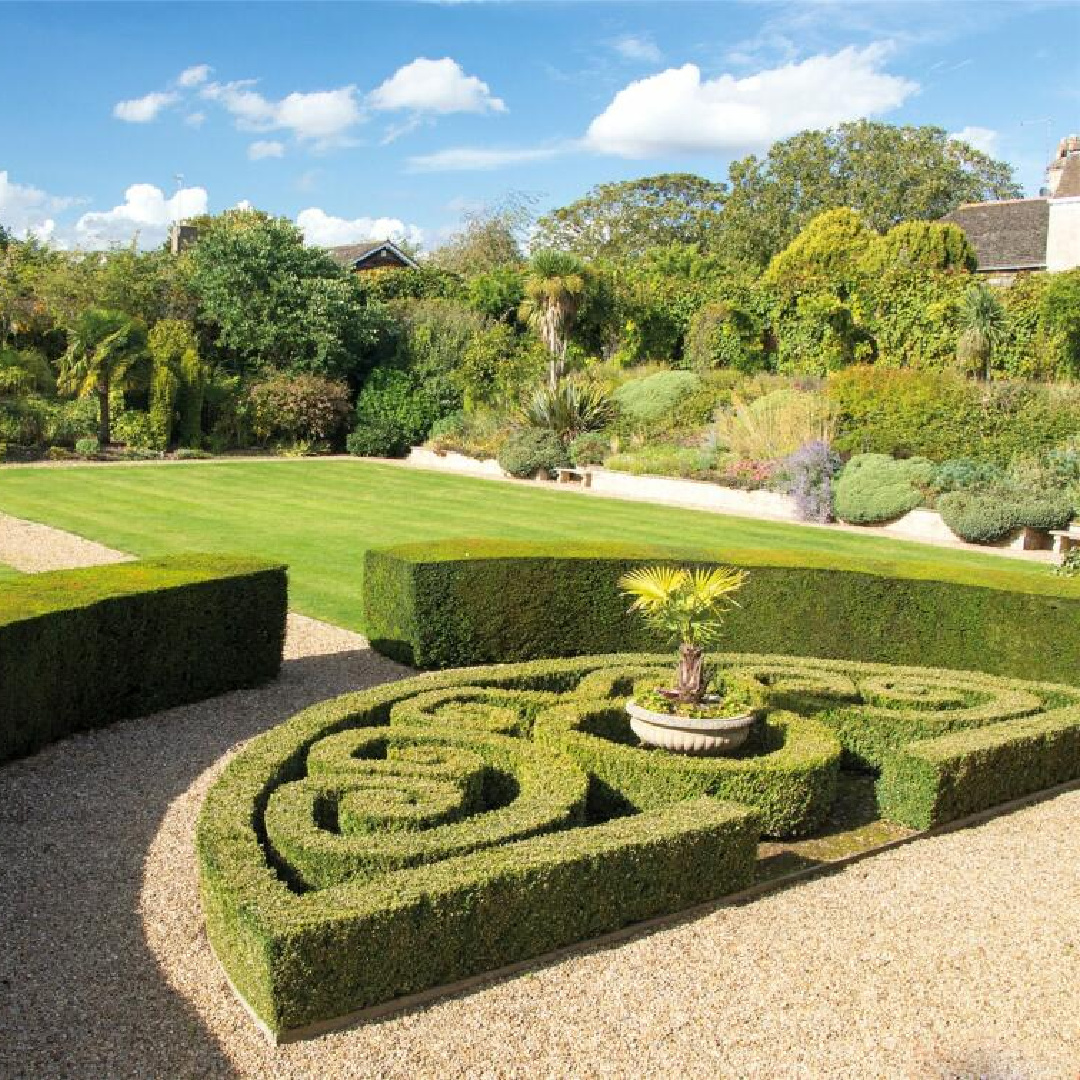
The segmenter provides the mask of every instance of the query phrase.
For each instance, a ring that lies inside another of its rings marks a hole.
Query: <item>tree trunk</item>
[[[111,423],[109,393],[109,383],[107,379],[99,382],[98,390],[99,402],[99,445],[103,449],[109,445],[111,438]]]
[[[705,695],[704,672],[705,650],[699,647],[683,644],[679,648],[679,660],[676,677],[675,689],[680,701],[695,704],[700,702]]]

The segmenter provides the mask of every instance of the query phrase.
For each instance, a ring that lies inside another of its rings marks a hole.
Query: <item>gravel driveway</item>
[[[371,652],[359,636],[291,615],[287,663],[276,683],[75,737],[0,770],[0,1077],[653,1077],[1070,1077],[1080,1072],[1080,792],[1072,792],[971,830],[921,841],[745,906],[726,908],[611,948],[590,951],[413,1012],[291,1047],[270,1048],[230,995],[201,930],[191,836],[201,798],[235,745],[316,700],[407,673]]]

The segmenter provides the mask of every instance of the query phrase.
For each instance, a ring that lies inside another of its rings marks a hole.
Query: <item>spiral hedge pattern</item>
[[[257,1016],[278,1035],[343,1016],[364,1007],[505,965],[658,914],[676,911],[748,886],[752,879],[758,835],[800,836],[816,830],[832,806],[840,767],[875,770],[882,815],[917,829],[937,825],[1080,776],[1080,689],[957,672],[772,656],[725,655],[712,658],[717,668],[759,680],[769,706],[739,756],[719,758],[684,757],[639,747],[622,708],[628,696],[664,681],[672,662],[665,656],[608,656],[473,669],[416,678],[320,704],[247,744],[211,790],[200,818],[197,841],[208,934],[233,984]]]

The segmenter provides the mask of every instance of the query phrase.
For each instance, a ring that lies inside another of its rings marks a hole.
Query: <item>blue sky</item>
[[[71,247],[129,241],[136,228],[144,245],[159,242],[175,213],[217,212],[244,201],[299,221],[312,242],[347,242],[390,234],[437,244],[470,208],[495,203],[510,191],[530,193],[541,210],[566,203],[600,182],[679,169],[723,179],[729,162],[803,128],[867,116],[899,123],[932,123],[960,133],[1014,164],[1028,192],[1039,189],[1047,143],[1080,129],[1080,3],[687,2],[132,4],[0,3],[0,222]]]

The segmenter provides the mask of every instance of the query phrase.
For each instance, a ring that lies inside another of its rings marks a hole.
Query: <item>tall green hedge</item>
[[[252,559],[210,555],[188,555],[29,576],[0,585],[0,761],[21,756],[72,733],[272,679],[280,667],[286,614],[286,577],[284,567]]]
[[[582,545],[474,540],[452,540],[369,550],[365,555],[364,614],[370,640],[383,653],[422,668],[665,647],[639,619],[631,617],[615,582],[629,568],[665,561],[699,564],[730,563],[751,571],[739,603],[727,616],[722,647],[727,649],[945,667],[1080,684],[1080,581],[1012,570],[953,568],[928,562],[924,568],[811,553],[729,550],[711,552],[625,545]]]

